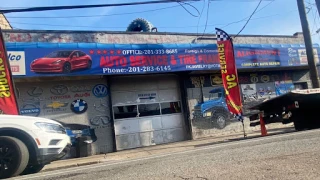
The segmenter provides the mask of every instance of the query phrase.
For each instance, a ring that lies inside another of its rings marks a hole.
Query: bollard
[[[264,120],[263,119],[263,112],[260,112],[260,122],[261,132],[261,136],[267,136],[267,131]]]

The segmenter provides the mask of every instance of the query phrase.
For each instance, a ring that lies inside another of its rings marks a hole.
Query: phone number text
[[[140,67],[136,67],[120,68],[103,68],[103,73],[131,73],[148,72],[156,72],[167,71],[171,71],[171,67],[169,66],[144,66]]]
[[[178,49],[156,49],[154,50],[122,50],[122,54],[125,55],[154,55],[171,54],[176,54],[178,53]]]

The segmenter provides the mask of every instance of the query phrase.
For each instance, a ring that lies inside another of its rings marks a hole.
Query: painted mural
[[[41,84],[36,82],[30,83],[16,83],[18,102],[21,115],[43,117],[59,121],[67,127],[67,132],[75,145],[76,141],[76,138],[82,136],[90,137],[92,142],[90,155],[111,152],[113,151],[112,128],[109,106],[109,92],[107,84],[105,80],[91,80],[84,83],[81,81],[52,81],[47,83],[43,82]]]
[[[231,116],[227,108],[225,100],[225,93],[222,84],[221,76],[218,74],[211,74],[213,75],[191,76],[186,83],[188,101],[189,115],[192,126],[193,137],[196,138],[208,136],[216,134],[233,133],[240,132],[242,131],[242,127],[241,123]],[[239,73],[239,79],[243,104],[243,112],[245,117],[255,112],[248,109],[249,108],[268,99],[281,95],[280,93],[285,93],[289,91],[294,87],[292,79],[293,75],[292,73],[284,72],[266,72],[262,73]]]

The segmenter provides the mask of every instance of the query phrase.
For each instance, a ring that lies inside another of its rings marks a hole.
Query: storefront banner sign
[[[305,48],[301,47],[300,48],[294,47],[283,48],[283,47],[279,48],[275,48],[267,47],[263,48],[243,47],[235,48],[235,57],[237,62],[237,66],[243,68],[251,68],[256,67],[254,68],[275,67],[279,67],[302,66],[307,66],[308,64]],[[318,54],[319,52],[319,48],[314,48],[314,56],[316,64],[319,64],[319,58]]]
[[[12,76],[5,46],[4,41],[1,30],[1,27],[0,29],[0,110],[1,114],[17,115],[19,114],[18,107],[15,95],[14,90],[12,79]]]
[[[25,52],[23,51],[7,51],[8,59],[10,64],[12,75],[26,75],[26,69],[25,64],[26,66],[25,59]]]
[[[241,97],[238,78],[237,70],[235,60],[234,54],[233,45],[231,38],[227,33],[220,29],[216,28],[217,33],[217,43],[220,63],[222,80],[226,95],[226,100],[228,108],[230,112],[231,113],[236,116],[238,120],[243,120],[242,113],[242,106]]]
[[[159,73],[183,71],[214,70],[219,70],[220,66],[216,44],[108,44],[86,43],[6,43],[8,54],[13,75],[20,76],[58,76],[63,75],[67,76],[74,75],[101,75],[124,74],[136,74]],[[287,47],[279,47],[276,45],[265,46],[249,45],[236,45],[234,49],[237,68],[241,69],[262,68],[287,67],[292,66],[306,66],[307,64],[304,47],[297,47],[293,45],[287,45]],[[314,49],[316,59],[318,59],[319,48]]]

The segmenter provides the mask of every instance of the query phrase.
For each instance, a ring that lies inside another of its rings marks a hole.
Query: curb
[[[72,164],[74,165],[70,165],[55,167],[49,168],[39,171],[42,172],[47,172],[57,170],[68,168],[77,167],[81,166],[90,165],[102,163],[99,159],[98,161],[87,162]]]

